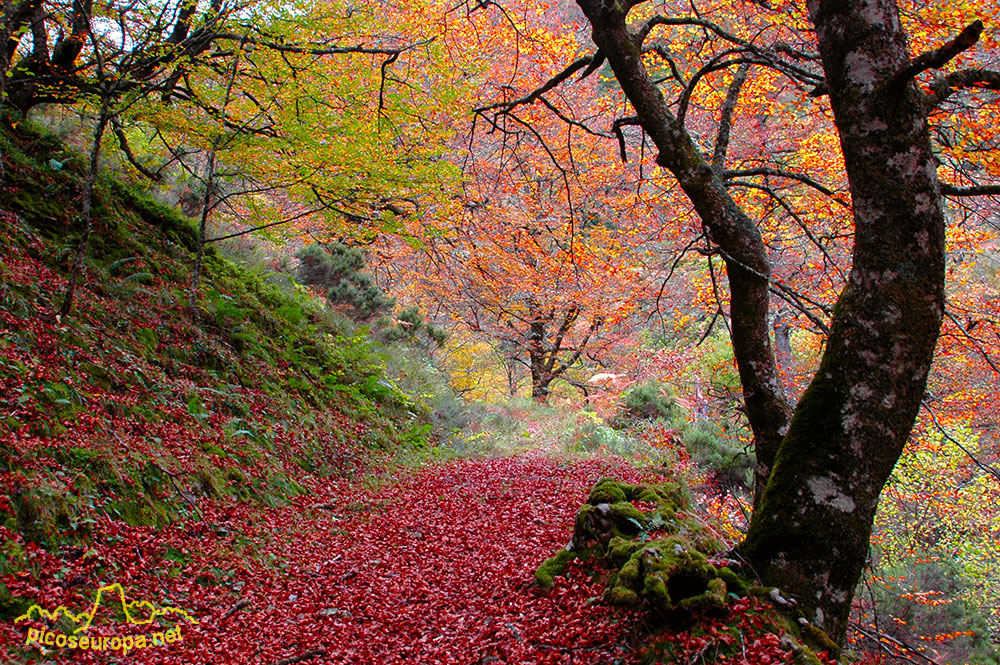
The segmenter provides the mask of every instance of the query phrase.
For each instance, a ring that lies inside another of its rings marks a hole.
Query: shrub
[[[661,384],[654,382],[649,382],[634,387],[627,393],[622,403],[622,407],[626,415],[638,419],[653,419],[660,418],[666,420],[673,420],[679,416],[678,408],[672,396],[670,396]]]
[[[417,307],[413,306],[402,310],[395,317],[394,321],[388,317],[384,317],[376,322],[376,327],[380,329],[379,335],[382,340],[390,344],[398,341],[415,342],[425,340],[435,347],[442,348],[448,337],[447,332],[426,322]]]
[[[987,623],[982,613],[961,598],[963,590],[968,586],[952,556],[942,552],[930,552],[918,557],[899,562],[880,571],[881,578],[885,583],[876,587],[875,596],[879,630],[910,645],[924,647],[936,662],[965,663],[980,665],[995,665],[1000,657],[995,646],[989,640]]]
[[[701,421],[694,424],[686,424],[682,429],[682,440],[692,459],[695,463],[709,471],[710,479],[721,488],[737,489],[749,489],[752,460],[748,452],[736,441],[725,436],[723,431],[707,421]]]
[[[366,321],[391,309],[394,303],[375,283],[371,275],[367,272],[364,257],[360,250],[335,241],[321,246],[314,243],[301,249],[296,255],[300,262],[297,274],[300,281],[304,284],[321,288],[329,301],[333,304],[344,308],[351,317],[359,321]]]

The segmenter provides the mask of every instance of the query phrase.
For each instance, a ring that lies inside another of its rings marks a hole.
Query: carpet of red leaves
[[[165,530],[124,526],[119,522],[102,524],[94,553],[80,555],[73,564],[39,549],[34,552],[38,575],[25,574],[6,581],[15,594],[42,599],[46,605],[85,608],[95,590],[75,587],[72,580],[91,579],[91,561],[112,561],[117,571],[104,571],[102,584],[122,583],[130,600],[144,599],[189,610],[200,623],[182,625],[183,643],[129,652],[129,663],[269,663],[314,652],[310,662],[352,664],[607,663],[627,656],[627,643],[639,620],[633,614],[613,611],[599,602],[601,584],[576,567],[546,595],[534,587],[532,573],[545,557],[569,540],[574,513],[594,481],[606,474],[635,478],[637,471],[603,458],[563,464],[537,454],[519,457],[453,462],[362,492],[341,482],[283,508],[263,510],[244,504],[205,508],[205,521],[181,523]],[[53,650],[46,659],[57,662],[109,662],[113,653]],[[26,626],[3,626],[1,640],[25,641]],[[186,563],[180,570],[164,565],[167,552],[181,553]],[[129,634],[117,624],[104,634]]]

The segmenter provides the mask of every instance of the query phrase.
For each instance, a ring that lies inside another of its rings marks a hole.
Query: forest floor
[[[143,589],[155,606],[177,605],[198,622],[181,622],[182,643],[133,651],[127,657],[135,663],[275,663],[312,662],[338,664],[625,663],[642,627],[634,613],[613,610],[600,602],[601,582],[575,565],[548,593],[538,590],[532,574],[541,562],[570,539],[575,512],[596,480],[607,475],[638,481],[638,472],[618,459],[594,457],[566,462],[536,450],[505,457],[452,460],[410,472],[376,471],[375,482],[337,481],[286,506],[269,509],[242,504],[203,508],[203,520],[176,524],[159,532],[112,522],[101,526],[95,549],[121,566],[119,578],[133,602]],[[117,653],[50,649],[46,654],[57,662],[111,662]],[[70,565],[64,559],[61,580],[87,577],[88,556],[80,556]],[[176,559],[181,565],[174,569],[144,566],[144,559]],[[53,555],[40,549],[32,553],[43,559]],[[103,631],[95,621],[96,634],[121,634]]]
[[[290,563],[279,603],[260,588],[245,596],[251,603],[242,616],[215,623],[196,638],[199,654],[218,653],[222,663],[236,649],[268,653],[273,659],[323,649],[322,663],[609,663],[624,657],[623,644],[636,624],[631,615],[611,612],[599,602],[601,586],[578,569],[547,594],[534,587],[533,571],[546,557],[569,541],[575,512],[595,480],[606,474],[637,475],[614,461],[594,459],[565,464],[536,452],[512,457],[455,461],[422,470],[399,482],[389,482],[362,494],[335,497],[321,508],[276,511],[270,538],[275,556]]]

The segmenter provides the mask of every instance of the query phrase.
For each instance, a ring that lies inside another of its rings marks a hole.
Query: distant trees
[[[504,357],[508,386],[514,386],[514,364],[530,377],[532,399],[547,402],[554,381],[565,381],[586,391],[590,389],[579,372],[582,364],[598,365],[608,346],[617,338],[649,290],[642,264],[644,233],[602,222],[597,201],[574,198],[580,189],[573,183],[570,203],[566,203],[567,188],[557,175],[547,172],[544,159],[529,160],[530,149],[522,147],[523,170],[536,174],[534,181],[518,183],[519,175],[501,175],[494,169],[501,156],[480,157],[487,174],[472,172],[467,191],[477,191],[476,201],[443,237],[428,237],[414,247],[397,241],[389,250],[394,281],[407,295],[432,307],[479,337],[488,339]],[[615,195],[626,196],[619,188]]]

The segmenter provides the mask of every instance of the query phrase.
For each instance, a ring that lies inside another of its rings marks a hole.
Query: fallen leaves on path
[[[575,511],[596,479],[608,474],[635,479],[637,473],[625,465],[599,458],[563,464],[538,454],[507,458],[458,461],[427,469],[371,491],[330,484],[325,496],[302,497],[290,506],[262,511],[243,504],[222,508],[207,506],[205,522],[180,525],[161,531],[105,523],[99,558],[115,563],[115,581],[123,583],[130,595],[188,609],[200,623],[182,626],[183,643],[129,652],[129,661],[156,663],[272,663],[305,655],[301,662],[359,665],[531,663],[607,663],[626,656],[626,643],[638,620],[633,615],[609,609],[600,602],[601,585],[576,567],[546,595],[533,586],[533,569],[570,538]],[[68,662],[108,662],[113,653],[54,650],[49,656]],[[32,595],[48,603],[62,602],[60,584],[51,579],[36,586]],[[186,562],[181,568],[167,568],[171,557]]]

